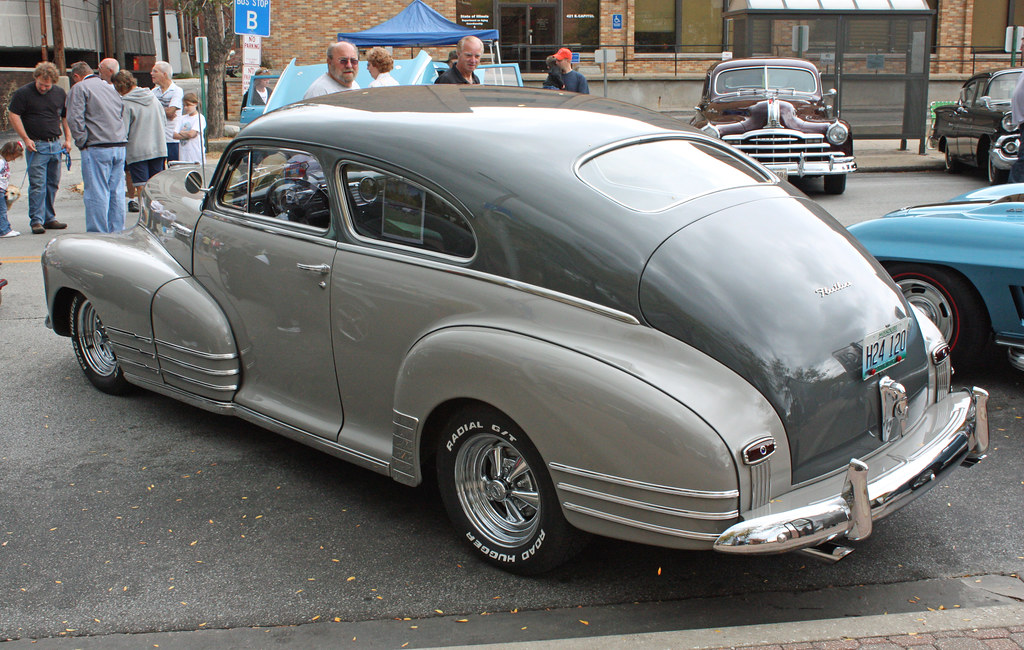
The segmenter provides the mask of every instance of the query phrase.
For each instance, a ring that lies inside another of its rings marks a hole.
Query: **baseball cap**
[[[556,52],[554,56],[556,60],[572,60],[572,52],[567,48],[561,48]]]

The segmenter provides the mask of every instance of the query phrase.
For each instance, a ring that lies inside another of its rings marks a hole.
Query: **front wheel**
[[[578,552],[586,542],[586,535],[572,527],[563,517],[553,485],[539,454],[517,425],[501,413],[488,407],[479,406],[463,409],[451,419],[443,430],[437,457],[438,486],[449,516],[462,538],[489,563],[512,573],[531,575],[542,573],[562,564]]]
[[[991,156],[988,156],[987,171],[988,180],[990,185],[997,185],[1006,183],[1008,176],[1008,170],[1002,170],[995,166]]]
[[[985,306],[975,290],[964,278],[944,268],[900,263],[889,265],[887,269],[909,303],[921,309],[936,326],[949,344],[954,365],[966,368],[978,363],[991,328]]]
[[[846,173],[841,175],[832,175],[824,176],[824,190],[826,194],[837,195],[844,193],[846,187],[847,177]]]
[[[130,391],[131,386],[125,379],[106,332],[93,303],[83,295],[77,294],[72,301],[70,313],[70,329],[72,342],[76,357],[87,378],[97,388],[103,392],[114,395],[122,395]]]

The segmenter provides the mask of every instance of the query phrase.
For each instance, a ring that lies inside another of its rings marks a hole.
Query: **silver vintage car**
[[[934,325],[910,306],[882,268],[825,211],[751,159],[682,123],[638,107],[592,96],[524,89],[421,85],[346,92],[272,112],[256,120],[233,140],[207,184],[193,167],[166,170],[147,185],[138,226],[116,235],[63,235],[49,244],[43,258],[50,327],[71,341],[85,375],[100,390],[119,394],[136,385],[214,412],[234,415],[412,486],[434,473],[451,520],[472,554],[510,571],[527,574],[548,570],[577,553],[589,533],[672,548],[758,555],[803,550],[835,560],[871,533],[874,521],[904,506],[955,467],[979,460],[988,446],[987,393],[979,388],[952,391],[948,349]]]

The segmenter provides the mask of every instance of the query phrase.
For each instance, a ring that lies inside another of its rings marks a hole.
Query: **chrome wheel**
[[[102,323],[90,300],[85,300],[77,310],[76,318],[75,337],[82,359],[94,373],[102,377],[111,377],[118,371],[118,365],[113,350]]]
[[[541,502],[537,479],[521,452],[503,438],[488,434],[478,436],[460,448],[454,463],[456,492],[463,511],[472,525],[496,542],[508,547],[515,547],[524,544],[534,536],[540,526]]]
[[[926,315],[937,327],[946,340],[950,341],[956,327],[955,310],[950,301],[940,289],[928,282],[916,278],[912,279],[900,279],[897,283],[908,302],[922,310]]]

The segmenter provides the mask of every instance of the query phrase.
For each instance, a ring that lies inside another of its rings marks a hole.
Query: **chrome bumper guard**
[[[828,161],[806,161],[802,156],[797,163],[774,163],[770,162],[762,164],[782,178],[793,176],[801,177],[806,176],[818,176],[848,174],[856,171],[857,167],[853,156],[838,156],[833,153]]]
[[[1018,158],[1015,148],[1013,153],[1008,153],[1005,149],[1006,144],[1012,141],[1015,145],[1019,137],[1017,134],[1000,136],[995,143],[990,148],[989,155],[993,164],[997,169],[1004,170],[1008,170]]]
[[[962,390],[961,404],[952,409],[952,414],[939,433],[923,449],[896,468],[868,482],[868,464],[858,459],[852,459],[848,467],[844,486],[840,494],[832,498],[800,508],[755,518],[734,525],[720,535],[713,546],[716,551],[740,554],[773,554],[806,549],[828,543],[839,538],[858,540],[867,538],[872,533],[872,522],[892,513],[922,494],[937,481],[959,464],[973,464],[983,458],[988,448],[989,436],[987,409],[988,394],[985,390],[975,387]]]

